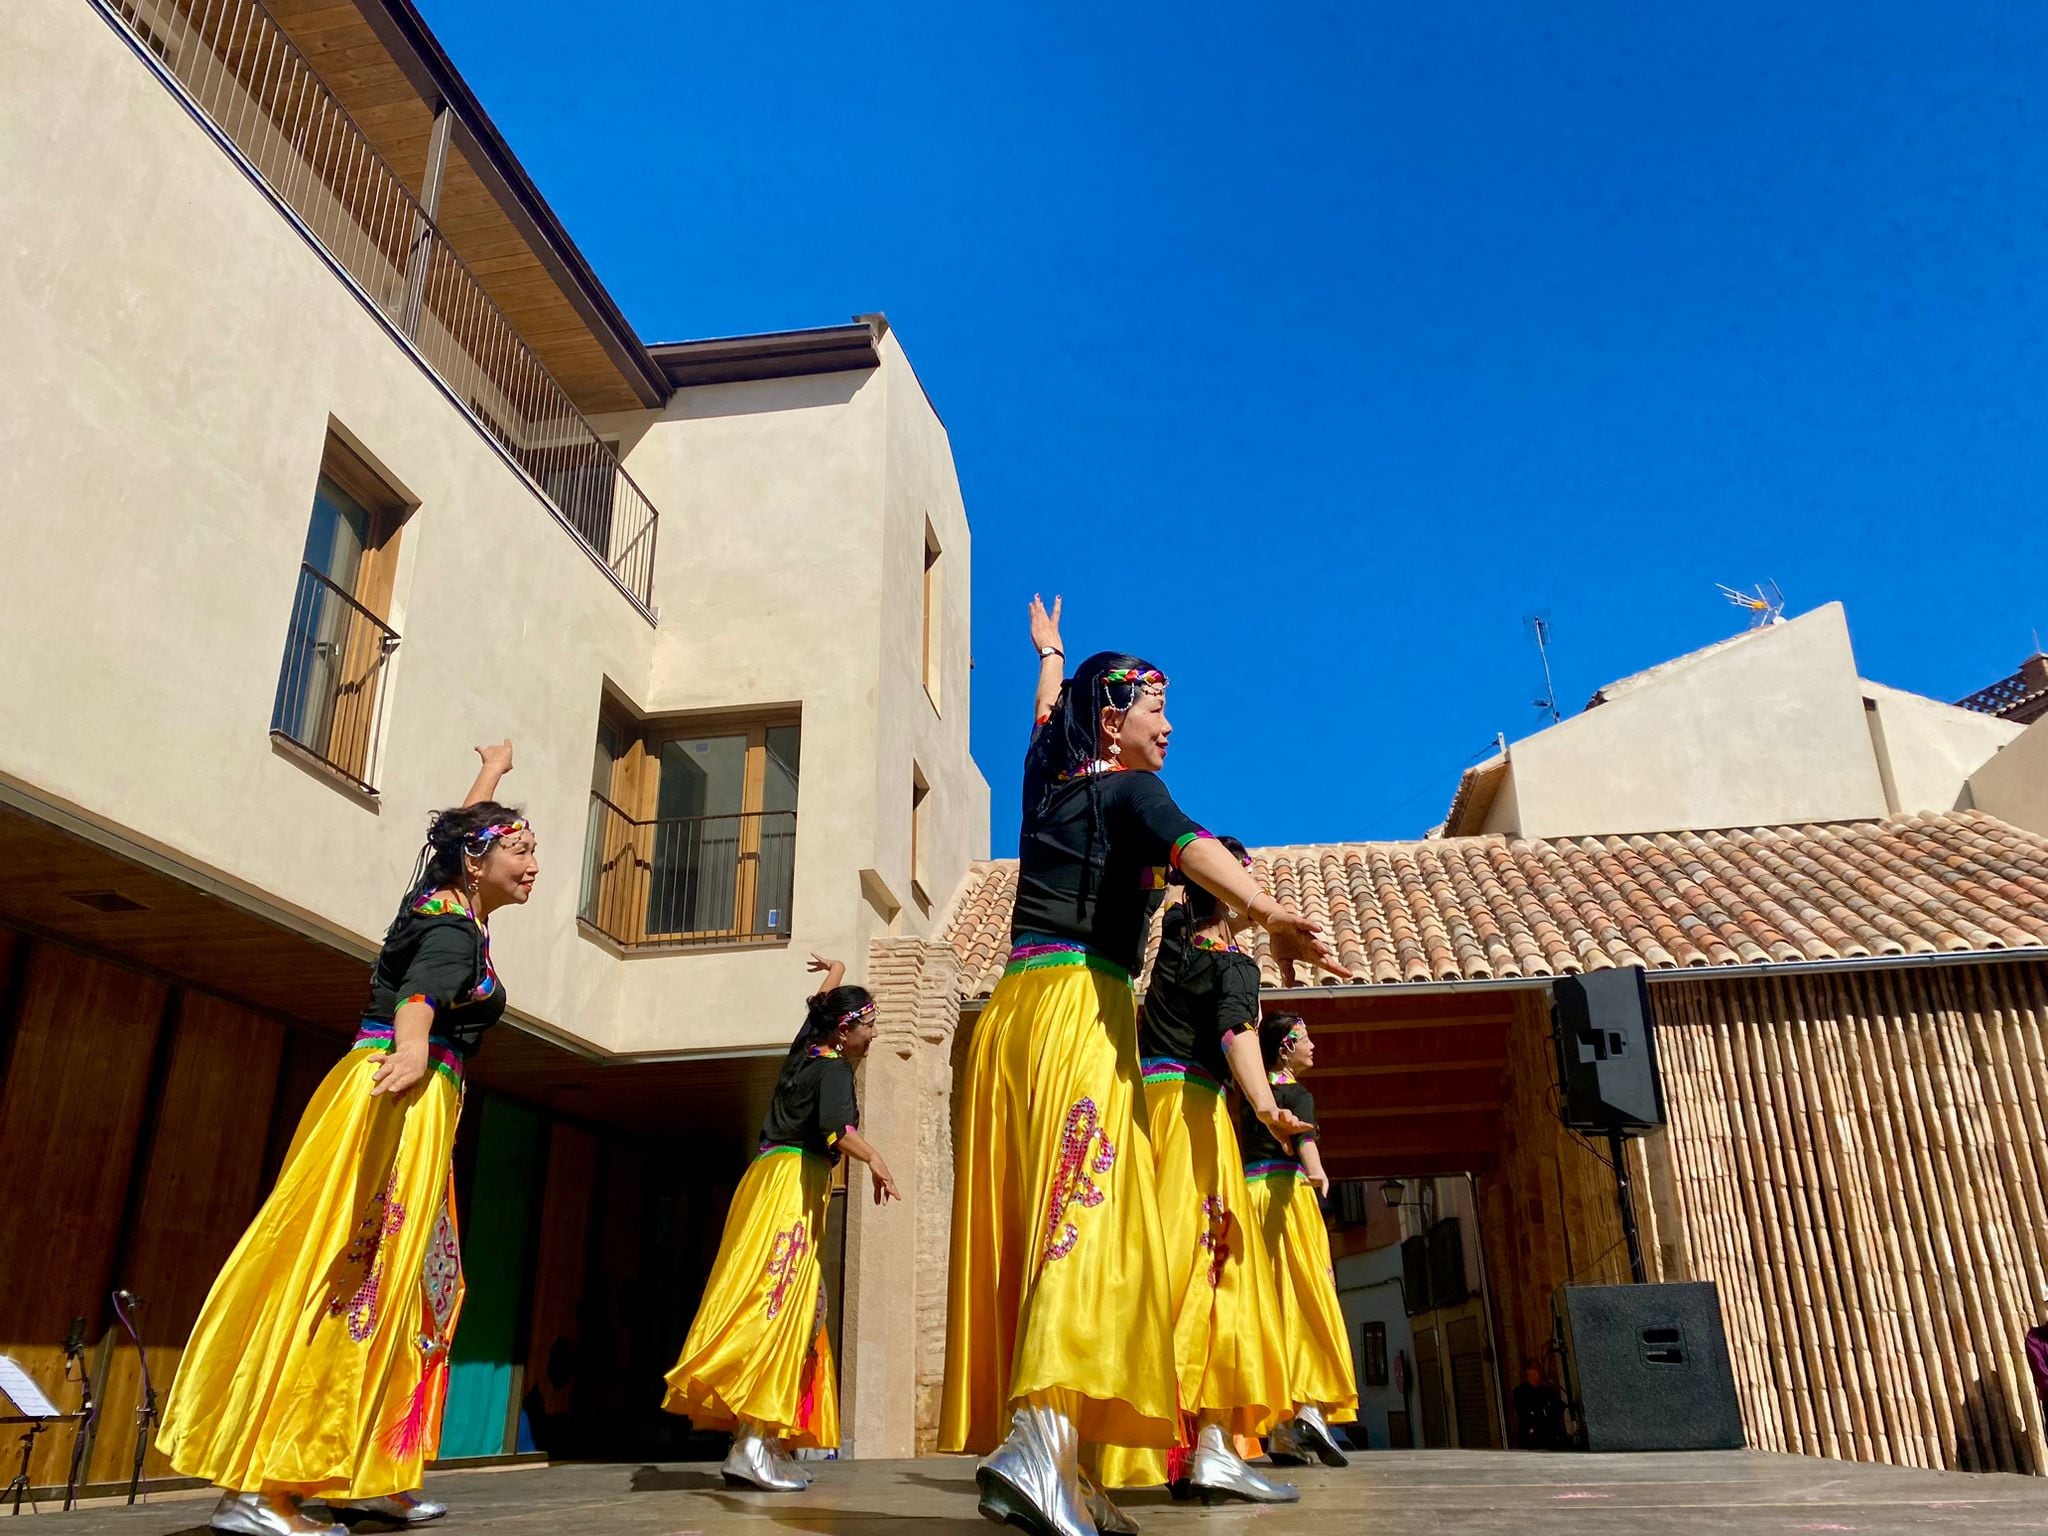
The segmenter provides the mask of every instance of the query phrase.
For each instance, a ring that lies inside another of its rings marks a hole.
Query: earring
[[[1113,740],[1110,744],[1109,749],[1112,758],[1120,758],[1122,751],[1122,747],[1120,741]]]

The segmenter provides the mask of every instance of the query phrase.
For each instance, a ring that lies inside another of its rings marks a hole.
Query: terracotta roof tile
[[[1322,920],[1359,980],[1380,984],[1542,977],[1627,965],[1672,969],[2048,946],[2048,840],[1973,811],[1862,823],[1532,841],[1482,837],[1254,850],[1254,870],[1264,887]],[[946,930],[969,996],[988,996],[1006,961],[1017,865],[1007,860],[979,864],[969,874]],[[1260,934],[1256,950],[1268,985],[1283,984]]]

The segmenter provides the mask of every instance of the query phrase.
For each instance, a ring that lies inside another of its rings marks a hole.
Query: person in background
[[[1267,1245],[1277,1298],[1271,1324],[1279,1329],[1293,1413],[1268,1434],[1268,1453],[1276,1463],[1304,1463],[1313,1457],[1334,1468],[1349,1464],[1329,1426],[1356,1419],[1357,1397],[1347,1332],[1336,1290],[1328,1233],[1317,1196],[1327,1197],[1330,1183],[1321,1163],[1313,1096],[1300,1080],[1314,1064],[1314,1045],[1306,1021],[1298,1013],[1268,1013],[1260,1026],[1261,1050],[1275,1102],[1309,1127],[1295,1135],[1279,1135],[1255,1117],[1246,1117],[1241,1128],[1252,1224]]]
[[[1564,1401],[1558,1388],[1546,1381],[1539,1360],[1531,1358],[1524,1361],[1523,1378],[1511,1394],[1515,1419],[1515,1446],[1521,1450],[1548,1451],[1566,1449],[1567,1440],[1564,1424]]]
[[[463,1292],[452,1185],[454,1141],[467,1063],[507,1003],[490,957],[490,921],[497,908],[526,903],[538,873],[535,833],[518,810],[492,799],[513,762],[510,740],[478,751],[483,765],[462,806],[432,816],[428,838],[373,969],[369,998],[353,1046],[328,1073],[302,1116],[274,1188],[215,1281],[195,1324],[164,1411],[158,1442],[175,1470],[228,1489],[210,1520],[211,1529],[253,1536],[344,1536],[344,1528],[303,1513],[310,1500],[416,1526],[447,1512],[418,1493],[424,1463],[437,1451],[452,1340]]]
[[[1234,1083],[1252,1116],[1277,1135],[1300,1134],[1311,1127],[1277,1105],[1262,1062],[1258,1036],[1261,978],[1257,963],[1238,943],[1250,924],[1201,887],[1182,881],[1183,899],[1168,907],[1138,1026],[1149,1136],[1154,1155],[1161,1224],[1166,1242],[1183,1442],[1172,1454],[1107,1447],[1096,1458],[1096,1474],[1107,1488],[1137,1487],[1169,1482],[1177,1496],[1281,1504],[1300,1497],[1293,1485],[1267,1479],[1247,1463],[1233,1442],[1239,1436],[1255,1442],[1291,1410],[1277,1332],[1266,1325],[1274,1287],[1265,1246],[1247,1228],[1249,1197],[1225,1083]],[[1242,842],[1218,839],[1249,871],[1251,862]]]
[[[842,1153],[868,1165],[877,1205],[899,1195],[882,1157],[860,1132],[854,1073],[876,1035],[876,1009],[867,989],[843,984],[844,964],[811,956],[809,970],[825,973],[778,1076],[755,1156],[735,1193],[705,1293],[676,1365],[666,1376],[665,1410],[689,1417],[698,1428],[734,1430],[733,1444],[721,1470],[728,1485],[780,1492],[801,1491],[810,1481],[790,1454],[791,1446],[830,1449],[838,1446],[837,1376],[826,1326],[827,1301],[820,1263],[834,1166]]]

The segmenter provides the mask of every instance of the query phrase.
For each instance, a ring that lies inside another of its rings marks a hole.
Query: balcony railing
[[[643,607],[650,607],[657,512],[412,195],[267,11],[254,0],[94,0],[154,54],[319,242],[414,346],[511,458],[535,480],[580,539]]]
[[[367,792],[373,790],[387,661],[400,642],[398,634],[309,564],[302,564],[273,708],[272,733],[299,746]]]
[[[621,946],[650,946],[784,942],[790,935],[796,812],[776,811],[657,820],[636,820],[601,794],[592,794],[581,910],[583,919]]]

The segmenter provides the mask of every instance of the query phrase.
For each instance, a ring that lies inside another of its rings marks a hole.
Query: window
[[[927,916],[930,912],[929,880],[925,863],[926,838],[924,824],[929,787],[920,769],[913,765],[913,778],[911,798],[911,834],[910,845],[911,889],[913,898]]]
[[[935,532],[927,520],[924,536],[922,604],[922,673],[925,690],[936,711],[941,701],[940,671],[942,640],[940,629],[942,590],[941,553]]]
[[[1388,1384],[1387,1335],[1385,1322],[1365,1322],[1362,1327],[1360,1362],[1363,1384],[1369,1386],[1384,1386]]]
[[[621,944],[776,941],[789,938],[801,737],[799,722],[789,718],[731,721],[698,727],[652,726],[607,715],[600,723],[595,753],[583,907],[584,919]]]
[[[303,750],[363,789],[372,789],[385,674],[399,637],[386,623],[393,583],[399,530],[408,506],[344,441],[330,432],[315,490],[273,707],[271,734]]]

